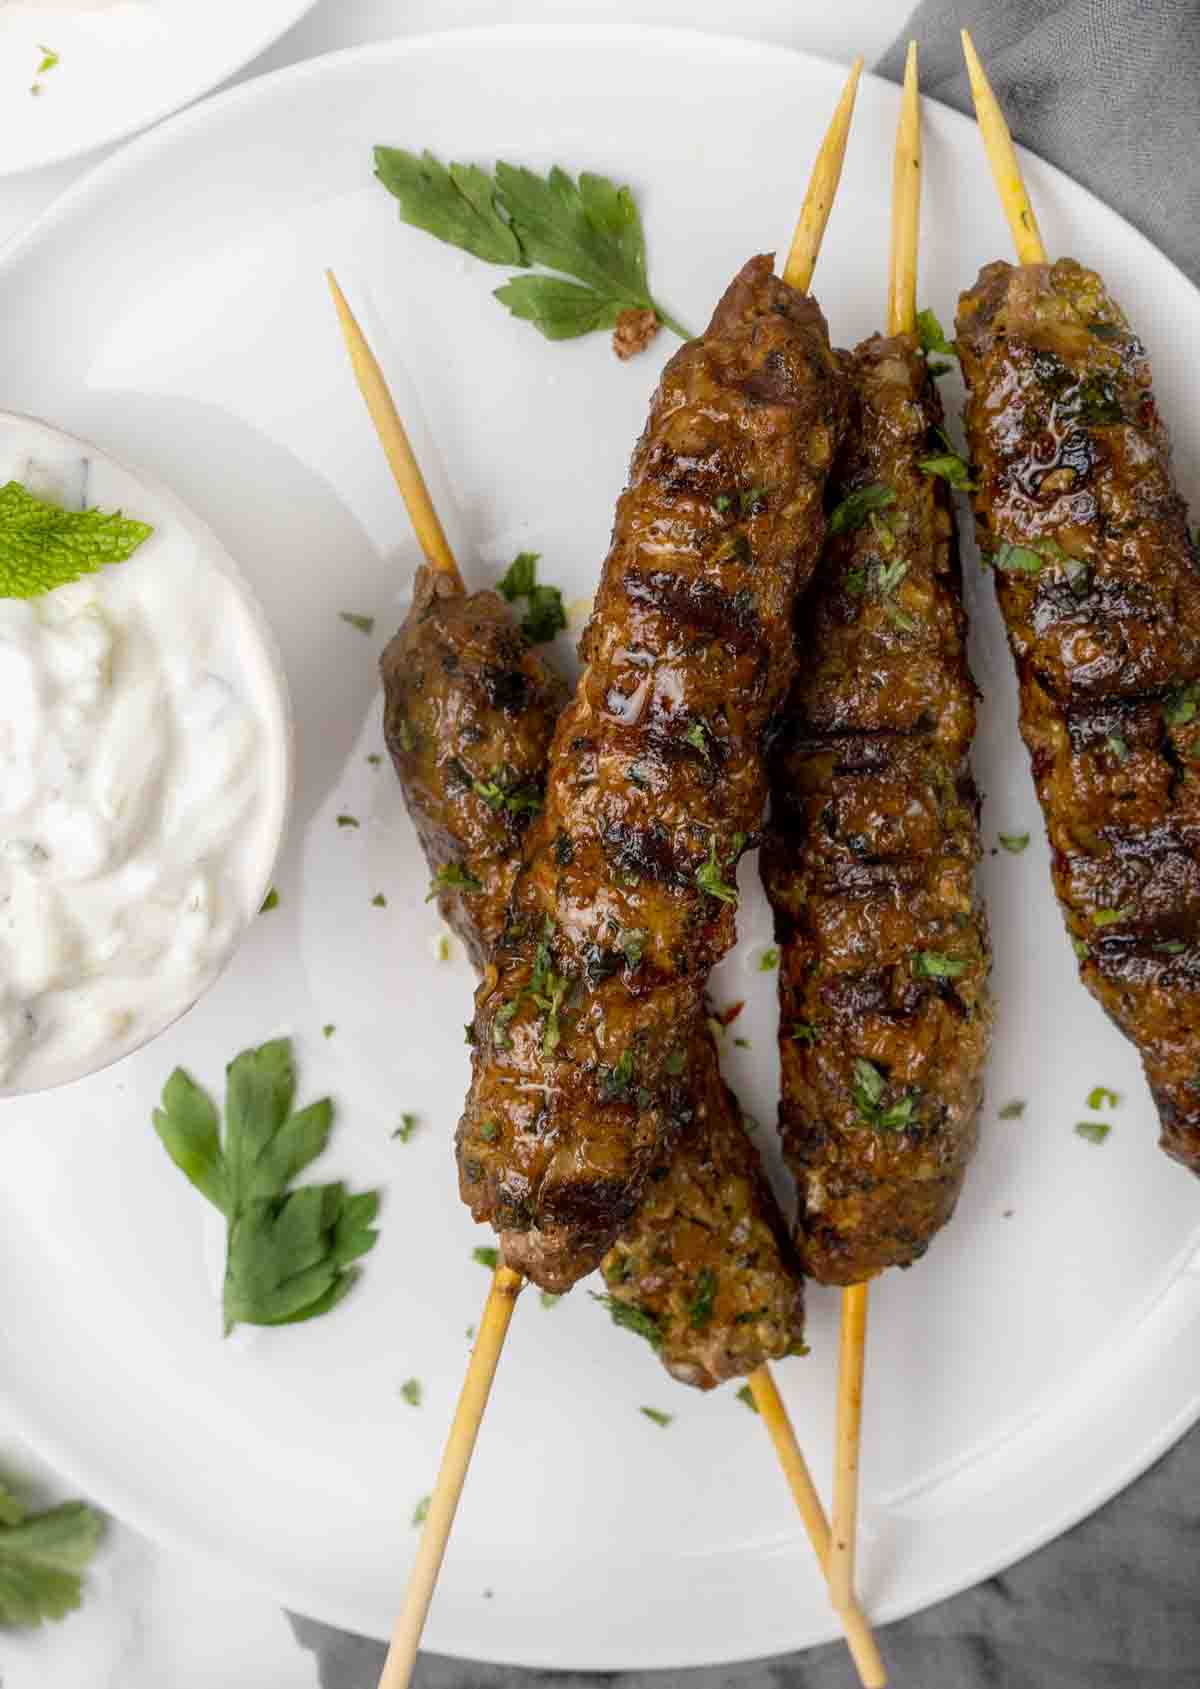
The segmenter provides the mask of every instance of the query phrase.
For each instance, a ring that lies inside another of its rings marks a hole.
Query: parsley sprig
[[[223,1301],[226,1336],[240,1323],[269,1326],[309,1320],[329,1311],[350,1292],[361,1271],[353,1264],[376,1244],[377,1191],[350,1195],[341,1182],[291,1188],[296,1177],[324,1151],[333,1123],[333,1104],[326,1098],[294,1113],[295,1078],[290,1039],[279,1039],[241,1052],[227,1068],[224,1135],[213,1099],[182,1069],[176,1069],[168,1080],[152,1122],[169,1156],[193,1184],[226,1218],[227,1248]]]
[[[399,203],[401,219],[490,263],[542,268],[542,272],[513,277],[494,294],[517,318],[531,322],[547,339],[560,340],[615,326],[620,315],[629,310],[651,310],[660,323],[687,340],[687,331],[649,294],[644,230],[631,190],[595,173],[581,172],[577,180],[558,166],[545,175],[500,161],[492,174],[477,166],[455,163],[445,166],[433,155],[380,146],[375,149],[375,175]]]
[[[907,1092],[896,1101],[885,1106],[884,1099],[887,1083],[885,1076],[879,1068],[865,1058],[856,1058],[853,1065],[852,1095],[862,1121],[874,1130],[881,1133],[902,1131],[914,1123],[917,1100],[915,1093]]]

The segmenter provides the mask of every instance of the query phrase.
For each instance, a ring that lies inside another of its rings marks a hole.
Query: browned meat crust
[[[952,1214],[975,1143],[990,1025],[987,922],[972,890],[978,851],[978,802],[967,759],[974,728],[975,691],[966,663],[961,581],[946,482],[919,469],[920,462],[947,450],[934,434],[943,414],[914,337],[867,340],[848,361],[857,400],[850,434],[835,474],[841,496],[870,487],[885,503],[830,541],[796,625],[802,666],[771,772],[772,817],[763,854],[763,879],[775,912],[780,965],[782,1095],[780,1121],[786,1157],[800,1188],[798,1242],[805,1271],[822,1282],[848,1285],[919,1258]]]
[[[620,504],[595,610],[581,646],[588,667],[554,734],[544,810],[531,828],[506,934],[476,997],[474,1077],[459,1130],[460,1189],[473,1214],[501,1231],[506,1260],[547,1289],[563,1290],[597,1264],[634,1212],[649,1173],[683,1125],[690,1093],[688,1044],[709,970],[734,941],[732,884],[741,850],[760,822],[764,796],[763,737],[795,666],[790,621],[795,592],[806,582],[823,537],[821,496],[840,426],[841,390],[818,307],[773,278],[768,257],[750,261],[728,290],[705,337],[682,348],[666,368]]]
[[[979,482],[975,503],[980,544],[994,563],[997,590],[1020,680],[1021,723],[1052,848],[1055,883],[1086,986],[1140,1051],[1162,1123],[1162,1148],[1193,1171],[1200,1171],[1200,809],[1200,572],[1183,505],[1172,478],[1168,435],[1156,409],[1145,351],[1096,273],[1063,259],[1053,265],[988,265],[960,303],[958,337],[969,394],[967,424]]]
[[[651,1173],[643,1203],[602,1265],[614,1318],[649,1338],[675,1378],[705,1389],[794,1351],[803,1341],[803,1283],[787,1227],[745,1131],[736,1099],[721,1080],[712,1035],[701,1021],[692,1034],[692,1091],[678,1145]],[[397,771],[432,867],[445,860],[469,864],[480,890],[448,900],[447,916],[473,956],[488,950],[488,934],[500,934],[515,869],[512,831],[492,804],[483,812],[465,796],[464,781],[443,774],[452,760],[506,771],[510,790],[542,791],[553,725],[550,699],[566,689],[536,654],[527,651],[518,662],[508,610],[489,592],[462,599],[421,571],[413,611],[384,655],[385,717]],[[479,703],[480,676],[521,672],[531,680],[522,704],[505,682],[506,710],[491,708],[492,688]]]
[[[565,685],[527,641],[498,595],[487,591],[465,596],[440,572],[423,566],[416,575],[413,605],[404,623],[382,653],[385,739],[428,863],[441,912],[480,968],[495,950],[503,929],[508,896],[518,868],[525,828],[544,800],[546,748],[569,694]]]

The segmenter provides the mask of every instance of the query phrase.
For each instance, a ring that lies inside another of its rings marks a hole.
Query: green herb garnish
[[[1116,758],[1119,764],[1123,765],[1128,761],[1130,754],[1129,746],[1124,738],[1116,734],[1107,736],[1105,743],[1107,747]]]
[[[968,966],[968,959],[931,951],[921,951],[912,959],[912,971],[915,976],[933,979],[953,979],[959,977]]]
[[[347,813],[337,814],[336,823],[339,828],[344,828],[357,829],[361,826],[359,820],[353,815]]]
[[[916,326],[921,348],[927,354],[934,352],[956,358],[958,354],[954,342],[947,340],[942,326],[936,314],[932,309],[927,308],[916,312]]]
[[[543,1309],[549,1310],[556,1306],[562,1299],[562,1293],[553,1293],[544,1290],[540,1292],[540,1303]]]
[[[325,1023],[322,1028],[323,1037],[328,1040],[336,1033],[336,1023]]]
[[[371,902],[371,907],[383,908],[387,906],[387,900],[385,895],[381,891],[372,897]]]
[[[495,1247],[481,1246],[475,1248],[472,1253],[472,1258],[474,1262],[494,1271],[499,1267],[499,1250]]]
[[[833,509],[829,518],[828,528],[830,533],[835,535],[855,531],[865,523],[872,512],[887,508],[895,502],[896,494],[890,486],[877,482],[848,493]]]
[[[149,525],[123,516],[120,512],[106,513],[99,510],[69,511],[34,497],[21,483],[12,480],[0,488],[0,598],[30,599],[130,558],[154,531]]]
[[[674,1416],[650,1407],[642,1406],[640,1412],[659,1427],[666,1428],[671,1424]]]
[[[341,611],[338,617],[344,622],[365,635],[369,635],[373,633],[375,625],[375,616]]]
[[[657,1317],[648,1310],[637,1304],[627,1303],[611,1296],[589,1292],[592,1298],[607,1308],[613,1323],[642,1337],[656,1349],[661,1345],[663,1335]]]
[[[426,902],[432,901],[443,890],[461,890],[469,892],[478,892],[482,890],[482,884],[474,875],[457,863],[449,863],[437,869],[432,878],[430,890],[426,898]]]
[[[686,340],[686,332],[650,295],[647,282],[644,231],[631,191],[595,174],[582,172],[577,181],[556,166],[546,177],[499,161],[493,177],[477,166],[451,163],[447,169],[429,151],[419,156],[399,148],[375,148],[376,176],[399,202],[401,219],[486,261],[525,267],[536,263],[558,274],[532,274],[513,278],[494,295],[518,317],[532,322],[549,339],[563,339],[614,325],[625,310],[652,310],[661,323]]]
[[[391,1138],[406,1144],[412,1137],[420,1124],[417,1114],[406,1112],[401,1115],[400,1123],[391,1134]]]
[[[1120,1100],[1119,1094],[1110,1088],[1103,1086],[1096,1086],[1090,1092],[1087,1099],[1087,1106],[1094,1111],[1106,1107],[1118,1107]]]
[[[757,1414],[759,1410],[750,1387],[747,1383],[736,1392],[736,1398],[753,1412]]]
[[[642,929],[624,929],[618,934],[617,943],[624,955],[628,966],[632,968],[638,967],[642,961],[648,932]]]
[[[0,1485],[0,1627],[36,1627],[47,1621],[58,1621],[81,1606],[82,1576],[93,1558],[101,1532],[101,1518],[92,1508],[79,1501],[69,1502],[39,1513],[29,1513],[6,1486]]]
[[[711,761],[707,742],[709,734],[709,729],[703,720],[697,719],[689,727],[685,735],[686,742],[695,748],[702,756],[706,763]]]
[[[555,972],[552,965],[552,943],[554,927],[551,917],[546,917],[542,937],[536,949],[529,990],[530,997],[543,1014],[543,1053],[552,1054],[560,1042],[561,1034],[559,1016],[571,985],[570,977]]]
[[[1027,1105],[1025,1101],[1015,1099],[1003,1105],[998,1112],[998,1118],[1008,1120],[1022,1117]]]
[[[886,1087],[885,1075],[874,1064],[862,1058],[856,1058],[853,1067],[852,1095],[863,1123],[880,1132],[900,1131],[912,1125],[918,1099],[913,1093],[907,1093],[888,1107],[883,1107],[883,1098]]]
[[[422,1387],[420,1381],[415,1378],[410,1378],[401,1385],[400,1392],[401,1396],[405,1402],[414,1407],[420,1407],[422,1400]]]
[[[810,1047],[814,1046],[818,1040],[819,1035],[817,1027],[810,1023],[798,1021],[793,1023],[790,1036],[793,1041],[800,1042]]]
[[[710,848],[708,858],[695,873],[696,882],[709,896],[737,907],[738,897],[736,886],[726,883],[722,878],[722,869],[717,857],[717,842],[715,832],[710,837]]]
[[[943,478],[954,490],[965,491],[974,490],[975,484],[971,478],[971,467],[959,453],[948,451],[919,461],[918,467],[924,474]]]
[[[494,1120],[489,1120],[482,1123],[479,1128],[478,1135],[483,1142],[491,1143],[499,1138],[501,1130],[499,1124]]]
[[[555,587],[538,584],[536,576],[540,554],[522,551],[497,583],[497,589],[509,604],[525,598],[528,609],[521,623],[522,630],[533,644],[546,643],[567,627],[567,620],[561,591]]]
[[[421,1498],[416,1505],[412,1518],[412,1524],[414,1528],[422,1526],[427,1518],[432,1497],[427,1495]]]
[[[268,891],[260,907],[260,914],[274,911],[279,905],[280,900],[278,890],[272,886]]]
[[[992,560],[995,567],[1003,572],[1014,573],[1040,574],[1045,560],[1039,552],[1028,547],[1014,544],[1008,541],[1001,541],[993,553]]]
[[[1175,689],[1166,696],[1163,706],[1164,718],[1168,726],[1175,727],[1187,725],[1195,718],[1200,697],[1200,683],[1192,682]]]
[[[781,953],[777,947],[769,947],[761,953],[758,965],[760,971],[767,972],[773,971],[778,968]]]
[[[1027,832],[1022,833],[1001,833],[997,835],[1000,846],[1010,854],[1022,854],[1030,843],[1031,835]]]
[[[1102,928],[1128,920],[1135,914],[1134,906],[1125,906],[1120,908],[1101,908],[1092,912],[1091,918],[1093,925]]]
[[[711,1321],[718,1285],[718,1275],[712,1270],[704,1267],[697,1276],[692,1297],[688,1305],[690,1323],[693,1330],[703,1330]]]
[[[1097,1121],[1081,1121],[1076,1124],[1074,1129],[1077,1135],[1096,1145],[1102,1144],[1111,1131],[1111,1124]]]
[[[216,1107],[209,1096],[180,1068],[169,1077],[152,1123],[168,1154],[192,1184],[225,1216],[227,1229],[223,1305],[226,1336],[239,1324],[278,1325],[307,1320],[328,1312],[351,1290],[361,1270],[352,1264],[375,1245],[379,1192],[349,1195],[341,1182],[292,1188],[293,1180],[325,1150],[333,1122],[333,1106],[327,1098],[293,1113],[295,1079],[290,1040],[281,1039],[241,1052],[227,1068],[224,1137]]]

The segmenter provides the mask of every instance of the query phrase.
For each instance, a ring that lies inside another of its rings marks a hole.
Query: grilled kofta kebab
[[[957,462],[941,434],[942,409],[915,334],[866,340],[846,361],[853,392],[850,430],[834,473],[839,490],[829,542],[796,623],[802,664],[771,766],[772,817],[763,854],[763,878],[775,915],[780,953],[781,1134],[801,1194],[797,1238],[806,1273],[825,1283],[849,1285],[919,1258],[953,1211],[975,1143],[990,1025],[987,923],[972,886],[979,849],[978,801],[967,760],[974,729],[976,691],[967,667],[961,577],[945,475]]]
[[[386,741],[431,869],[442,913],[480,967],[499,943],[525,828],[541,802],[553,726],[568,698],[567,688],[515,625],[508,607],[492,591],[463,595],[446,575],[423,567],[417,574],[412,610],[382,656]],[[615,1319],[648,1337],[672,1376],[705,1389],[792,1352],[803,1339],[803,1285],[787,1228],[744,1127],[736,1100],[721,1078],[712,1034],[701,1020],[688,1043],[688,1115],[675,1149],[652,1169],[640,1207],[601,1265]]]
[[[734,941],[736,863],[760,824],[765,792],[764,736],[796,666],[790,621],[796,592],[806,584],[824,535],[822,494],[841,430],[844,392],[816,302],[773,277],[770,257],[751,259],[727,290],[704,337],[683,347],[667,365],[621,501],[596,603],[580,648],[586,667],[550,748],[544,808],[530,826],[501,941],[477,995],[472,1083],[458,1135],[460,1189],[473,1214],[501,1232],[505,1262],[547,1289],[563,1291],[598,1264],[638,1207],[648,1176],[680,1133],[693,1095],[692,1042],[709,971]]]
[[[1156,408],[1145,349],[1099,275],[1065,258],[1055,263],[989,264],[961,300],[956,332],[969,395],[966,420],[976,480],[975,507],[980,547],[990,562],[1019,677],[1021,723],[1052,848],[1054,880],[1084,983],[1140,1053],[1162,1124],[1161,1147],[1193,1172],[1200,1172],[1200,737],[1200,560],[1172,474],[1168,434]]]

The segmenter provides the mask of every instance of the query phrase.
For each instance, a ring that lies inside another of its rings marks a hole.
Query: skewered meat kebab
[[[1020,719],[1053,852],[1054,880],[1085,985],[1139,1051],[1160,1117],[1162,1149],[1193,1172],[1200,1172],[1200,999],[1195,926],[1200,902],[1200,789],[1190,768],[1200,754],[1200,561],[1171,472],[1169,437],[1156,408],[1145,349],[1098,274],[1069,259],[1048,263],[1001,114],[969,39],[963,34],[977,111],[1017,242],[1020,264],[990,263],[960,301],[956,333],[969,396],[965,419],[976,473],[975,513],[980,547],[990,560],[1020,683]]]
[[[425,567],[417,573],[412,610],[382,656],[386,742],[431,868],[454,864],[453,882],[440,888],[442,914],[480,966],[497,944],[519,861],[521,834],[540,798],[555,719],[567,701],[567,687],[514,624],[508,606],[493,592],[460,593],[444,574]],[[640,1208],[601,1265],[611,1300],[630,1312],[624,1321],[650,1338],[668,1371],[679,1381],[707,1389],[789,1354],[803,1339],[803,1286],[786,1224],[760,1166],[733,1095],[721,1078],[712,1034],[702,1020],[694,1029],[688,1063],[688,1121],[671,1153],[652,1170]]]
[[[751,260],[730,285],[704,338],[685,345],[667,365],[620,504],[595,610],[580,647],[587,666],[551,743],[544,809],[531,825],[501,944],[477,995],[472,1083],[458,1135],[460,1192],[474,1214],[501,1232],[505,1262],[548,1289],[562,1291],[597,1265],[634,1212],[650,1172],[686,1125],[694,1038],[708,972],[733,943],[736,863],[760,823],[765,791],[763,737],[795,668],[790,621],[795,594],[806,582],[825,534],[821,498],[843,421],[843,389],[818,306],[773,276],[769,256]]]
[[[844,1285],[830,1584],[835,1606],[852,1598],[868,1280],[886,1268],[918,1260],[953,1211],[975,1143],[990,1023],[988,927],[971,882],[979,856],[978,801],[967,760],[975,723],[975,690],[966,662],[961,580],[947,480],[957,464],[941,431],[943,412],[915,331],[921,123],[915,43],[910,45],[897,138],[887,339],[876,335],[844,357],[853,392],[850,428],[832,479],[838,490],[828,546],[796,621],[802,664],[771,767],[772,816],[761,863],[780,950],[781,1134],[800,1195],[797,1237],[806,1272],[821,1282]]]

